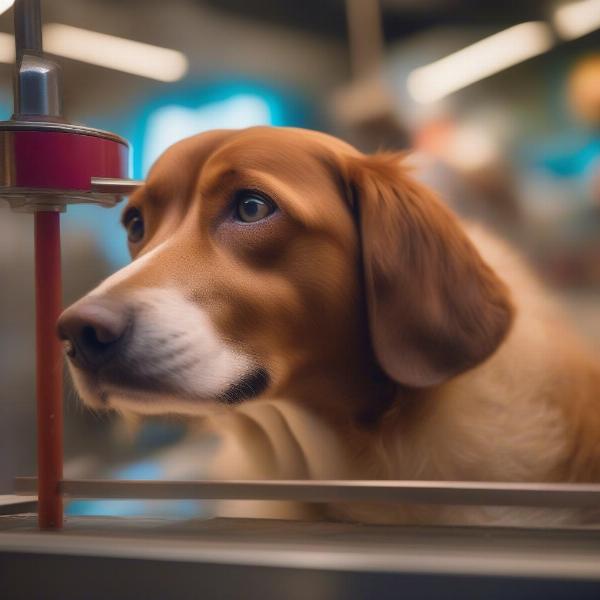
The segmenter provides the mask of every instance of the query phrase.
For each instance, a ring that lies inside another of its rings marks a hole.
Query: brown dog
[[[184,140],[168,150],[152,169],[145,186],[133,195],[122,216],[134,261],[64,312],[59,323],[77,390],[88,405],[139,413],[181,413],[201,416],[223,441],[214,469],[219,477],[243,478],[422,479],[528,481],[600,481],[600,363],[569,330],[540,287],[510,250],[480,229],[462,224],[427,190],[410,178],[395,155],[365,156],[339,140],[320,133],[290,129],[256,128],[240,131],[215,131]],[[500,522],[507,516],[525,519],[524,512],[433,507],[382,507],[343,505],[323,507],[327,516],[377,521]]]

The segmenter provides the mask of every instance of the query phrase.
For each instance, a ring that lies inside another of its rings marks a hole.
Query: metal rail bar
[[[58,484],[61,494],[73,498],[158,499],[280,500],[308,502],[365,502],[497,506],[562,507],[600,507],[600,485],[592,484],[502,483],[415,481],[306,481],[302,480],[262,481],[142,481],[120,480],[85,480],[65,479]],[[16,494],[30,494],[36,492],[37,478],[23,477],[16,479]]]
[[[93,192],[113,194],[120,194],[127,195],[131,194],[139,188],[144,185],[144,181],[101,177],[91,177],[91,191]]]

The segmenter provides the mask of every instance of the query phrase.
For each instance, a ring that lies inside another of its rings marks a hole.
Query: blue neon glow
[[[156,109],[148,118],[144,143],[142,150],[142,167],[145,174],[155,161],[169,146],[189,136],[213,129],[231,129],[242,128],[258,125],[268,125],[272,124],[270,109],[268,103],[259,95],[247,93],[233,95],[226,99],[194,107],[188,107],[175,104],[166,105]]]
[[[207,514],[206,509],[200,502],[191,500],[165,501],[123,500],[103,500],[76,500],[69,502],[65,510],[66,516],[117,516],[121,517],[138,516],[167,517],[177,519],[185,519],[202,517]],[[119,468],[110,473],[110,478],[136,480],[155,480],[165,477],[159,463],[153,460],[146,460]]]

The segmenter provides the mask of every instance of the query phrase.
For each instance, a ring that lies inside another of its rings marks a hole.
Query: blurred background
[[[143,178],[158,154],[178,139],[213,128],[269,124],[316,128],[338,135],[363,150],[412,149],[417,176],[433,186],[458,213],[484,222],[518,245],[563,301],[582,331],[600,349],[600,0],[485,2],[473,0],[157,0],[50,0],[42,2],[45,48],[63,67],[66,113],[70,120],[120,133],[133,144],[132,177]],[[0,491],[10,493],[13,476],[35,473],[34,325],[32,217],[0,208]],[[66,473],[70,476],[173,478],[202,473],[197,457],[210,452],[212,441],[190,438],[183,423],[154,421],[133,428],[109,415],[96,415],[82,408],[66,386]],[[77,205],[63,217],[64,300],[67,305],[128,261],[125,237],[118,224],[119,210]],[[0,2],[0,118],[10,118],[12,107],[12,13],[10,0]],[[69,514],[158,514],[165,506],[113,501],[72,503]],[[182,502],[167,509],[180,516],[200,515],[211,507]]]

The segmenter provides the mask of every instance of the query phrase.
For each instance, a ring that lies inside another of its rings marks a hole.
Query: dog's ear
[[[359,221],[370,332],[375,355],[383,370],[398,383],[414,387],[433,386],[482,362],[494,352],[510,328],[513,312],[507,288],[483,260],[451,212],[426,188],[409,177],[403,169],[398,155],[378,154],[351,158],[348,178]]]

